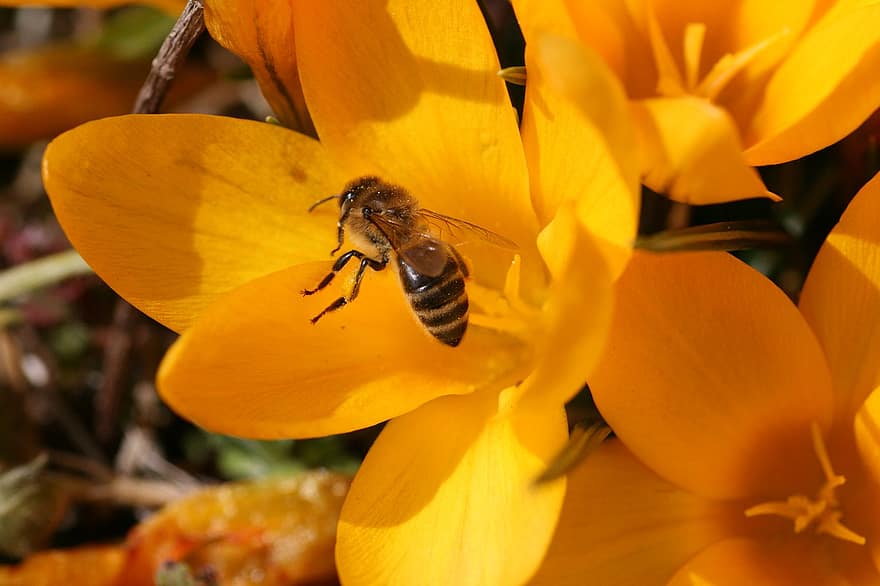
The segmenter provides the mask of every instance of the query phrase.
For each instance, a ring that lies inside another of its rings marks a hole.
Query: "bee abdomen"
[[[406,289],[407,297],[416,315],[428,332],[444,344],[455,347],[459,344],[467,328],[469,306],[463,277],[459,270],[454,270],[414,290]]]
[[[460,294],[450,299],[437,294],[437,290],[424,291],[428,296],[438,299],[438,305],[429,305],[423,302],[429,297],[423,297],[420,309],[415,307],[416,301],[412,298],[418,294],[412,294],[411,298],[416,315],[429,333],[445,344],[455,347],[459,344],[467,328],[468,312],[469,305],[467,296],[463,288],[463,279],[458,278],[462,285]]]

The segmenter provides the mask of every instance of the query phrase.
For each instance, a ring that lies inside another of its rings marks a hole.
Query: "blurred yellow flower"
[[[627,90],[640,139],[644,184],[679,201],[701,204],[764,196],[771,197],[753,167],[792,161],[831,144],[856,129],[880,104],[880,5],[873,1],[853,0],[822,2],[818,0],[709,2],[672,0],[602,1],[558,0],[547,2],[514,1],[528,43],[527,64],[530,78],[533,70],[569,79],[569,93],[577,102],[588,103],[595,100],[578,80],[585,66],[578,63],[580,51],[589,46],[615,72]],[[553,41],[551,49],[541,50],[548,32],[576,42]]]
[[[619,282],[609,344],[590,382],[597,404],[620,439],[606,443],[591,460],[572,474],[558,532],[536,584],[581,584],[585,575],[601,584],[634,585],[660,584],[863,585],[880,583],[880,282],[880,174],[862,189],[827,239],[808,276],[798,308],[767,279],[729,255],[711,253],[659,256],[635,255]]]
[[[531,86],[527,102],[540,101],[541,114],[521,136],[478,5],[466,0],[447,3],[376,0],[357,4],[294,2],[295,42],[301,86],[321,142],[273,125],[208,116],[130,116],[89,123],[56,139],[46,151],[43,179],[63,228],[85,259],[127,300],[182,335],[163,362],[158,383],[161,394],[179,413],[212,430],[248,437],[306,437],[351,431],[390,419],[358,472],[341,516],[336,557],[342,579],[349,584],[511,584],[523,582],[536,570],[550,541],[564,494],[564,482],[536,491],[530,484],[568,436],[563,403],[580,389],[603,344],[610,313],[611,283],[625,267],[636,230],[639,187],[625,97],[610,73],[598,67],[592,82],[609,107],[604,127],[594,126],[559,95],[552,83]],[[334,295],[300,296],[328,271],[338,212],[328,206],[306,212],[313,201],[338,192],[350,179],[369,174],[406,187],[427,208],[486,227],[519,243],[519,259],[511,263],[511,253],[476,244],[460,248],[472,263],[470,328],[459,348],[448,348],[428,335],[414,317],[392,269],[368,274],[357,300],[313,326],[309,321]],[[274,35],[257,27],[256,43],[268,54]]]

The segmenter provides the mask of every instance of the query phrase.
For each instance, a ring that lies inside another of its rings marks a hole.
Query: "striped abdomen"
[[[429,333],[443,343],[453,347],[459,344],[466,330],[468,321],[468,300],[465,288],[466,269],[453,249],[449,248],[446,263],[439,275],[428,275],[419,272],[405,259],[398,256],[399,272],[402,284],[408,300],[416,315]]]

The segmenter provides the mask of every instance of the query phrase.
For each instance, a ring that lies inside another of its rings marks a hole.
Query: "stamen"
[[[834,490],[845,483],[845,477],[834,473],[818,424],[812,422],[811,427],[812,441],[815,453],[827,480],[818,491],[816,500],[812,500],[802,495],[794,495],[783,501],[774,501],[762,503],[749,508],[744,512],[747,517],[763,515],[777,515],[793,520],[795,533],[801,533],[815,521],[815,529],[816,533],[829,535],[856,544],[863,545],[867,542],[864,537],[856,533],[842,524],[842,512],[837,509],[839,503]]]
[[[718,60],[696,89],[695,94],[700,95],[711,101],[715,99],[734,77],[743,70],[759,56],[792,33],[787,27],[777,33],[735,54],[727,54]]]
[[[697,87],[701,57],[706,31],[706,25],[703,23],[689,23],[686,27],[684,33],[684,54],[686,81],[688,90],[692,91]]]
[[[474,325],[507,333],[529,343],[534,339],[534,326],[538,323],[539,311],[525,302],[520,296],[521,256],[516,254],[505,277],[505,282],[501,292],[483,287],[476,283],[468,283],[469,296],[480,311],[475,311],[470,314],[469,321]]]
[[[685,91],[684,86],[680,72],[673,58],[652,8],[648,4],[648,14],[649,38],[658,74],[657,91],[660,95],[671,97],[683,95]]]

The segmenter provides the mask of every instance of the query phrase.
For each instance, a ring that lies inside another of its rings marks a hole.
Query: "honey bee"
[[[360,261],[349,296],[340,296],[310,321],[314,324],[326,314],[339,309],[356,298],[367,268],[377,271],[384,270],[394,255],[401,283],[410,306],[428,333],[444,344],[456,348],[467,330],[469,306],[465,283],[469,273],[466,263],[453,244],[443,238],[466,234],[503,248],[515,249],[517,244],[482,227],[419,207],[418,201],[402,187],[390,184],[372,175],[352,181],[342,193],[319,200],[309,208],[309,212],[324,203],[337,198],[340,211],[337,226],[337,246],[330,252],[333,257],[342,247],[346,231],[357,247],[340,255],[327,275],[312,289],[303,290],[302,295],[312,295],[328,286],[335,276],[354,258]]]

